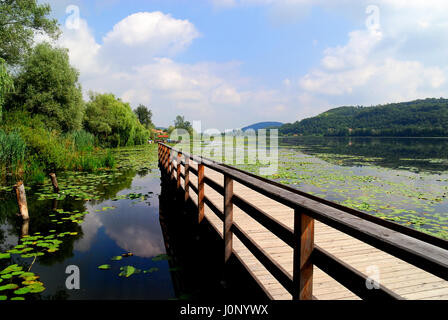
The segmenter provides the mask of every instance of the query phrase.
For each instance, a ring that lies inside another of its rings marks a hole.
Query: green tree
[[[143,126],[145,126],[145,128],[149,129],[154,127],[154,125],[152,121],[152,111],[145,106],[141,104],[134,110],[134,111],[138,119]]]
[[[15,84],[16,88],[15,93],[11,95],[6,108],[22,108],[28,111],[32,114],[39,114],[44,115],[47,119],[47,125],[50,129],[54,129],[65,132],[81,129],[83,116],[85,107],[82,97],[81,87],[78,81],[79,72],[69,64],[68,49],[54,48],[49,43],[44,43],[36,46],[31,53],[25,59],[22,70],[15,79]]]
[[[184,129],[190,132],[193,130],[192,126],[190,122],[185,120],[185,117],[183,116],[178,115],[176,118],[176,120],[174,122],[174,127],[178,129]]]
[[[143,144],[149,137],[149,131],[144,128],[140,123],[137,117],[131,108],[129,104],[118,99],[112,94],[106,94],[90,93],[90,101],[87,105],[84,123],[87,130],[99,138],[103,144],[114,147],[121,146],[127,146]]]
[[[47,4],[38,4],[36,0],[0,0],[0,58],[2,58],[10,65],[15,65],[21,62],[23,58],[30,49],[33,44],[35,34],[42,34],[47,35],[55,39],[59,36],[60,32],[57,20],[48,18],[52,8]]]
[[[13,81],[6,68],[5,62],[4,60],[0,58],[0,121],[2,121],[2,115],[3,105],[5,101],[5,97],[9,92],[13,90],[14,86]]]

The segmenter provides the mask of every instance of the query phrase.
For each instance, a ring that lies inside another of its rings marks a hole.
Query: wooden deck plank
[[[374,266],[378,268],[380,281],[382,285],[392,290],[406,299],[439,299],[448,300],[448,282],[341,232],[319,222],[315,220],[315,243],[341,260],[365,274],[368,267]],[[293,250],[282,241],[236,206],[234,206],[233,214],[235,222],[274,260],[281,264],[284,269],[292,276],[293,266]],[[242,243],[234,236],[233,249],[257,280],[274,299],[288,300],[292,297]],[[292,229],[294,222],[294,211],[289,208],[234,181],[233,192],[251,204],[261,209],[268,215],[277,221]],[[318,299],[333,300],[360,299],[358,297],[319,269],[314,266],[313,285],[313,295]],[[206,204],[205,206],[205,217],[222,238],[223,223]],[[209,186],[205,184],[205,195],[219,210],[223,211],[223,196]],[[223,175],[207,167],[205,167],[205,176],[223,187]],[[190,188],[190,197],[196,205],[198,195]],[[190,182],[197,187],[197,177],[190,172]],[[197,164],[191,160],[190,166],[197,170]],[[181,185],[184,189],[183,179]]]

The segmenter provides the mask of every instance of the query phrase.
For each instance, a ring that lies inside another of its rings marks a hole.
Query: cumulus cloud
[[[81,18],[78,29],[64,28],[59,45],[69,48],[71,63],[80,70],[82,84],[85,91],[112,92],[135,107],[141,103],[152,107],[156,124],[169,125],[177,114],[182,114],[191,120],[201,120],[208,126],[224,128],[225,123],[232,123],[235,119],[232,110],[250,113],[257,120],[264,120],[262,110],[277,110],[275,118],[280,119],[283,108],[271,109],[274,104],[282,104],[286,101],[278,102],[272,93],[267,100],[264,89],[249,88],[243,89],[244,86],[250,87],[250,80],[240,77],[238,70],[240,63],[233,61],[226,63],[200,62],[187,64],[176,62],[173,58],[188,47],[200,34],[192,23],[187,20],[176,19],[169,15],[158,12],[141,12],[127,17],[119,22],[104,36],[101,44],[97,42],[86,21]]]
[[[320,64],[311,67],[303,74],[288,74],[275,86],[264,87],[239,74],[241,62],[216,63],[210,62],[182,63],[176,61],[177,56],[188,49],[201,34],[191,21],[160,12],[139,12],[131,15],[118,22],[100,41],[96,40],[86,21],[81,19],[78,30],[65,29],[60,44],[69,48],[72,63],[80,70],[83,89],[104,92],[112,92],[135,106],[142,103],[153,108],[155,122],[160,125],[169,125],[177,114],[185,115],[188,120],[201,120],[208,126],[226,129],[235,124],[235,112],[244,115],[237,120],[247,122],[269,120],[290,121],[317,114],[331,107],[350,104],[362,104],[366,105],[419,98],[443,96],[447,89],[448,63],[445,58],[448,53],[448,26],[444,14],[448,8],[448,2],[435,0],[427,2],[381,0],[377,2],[380,16],[379,28],[368,30],[364,22],[368,16],[366,9],[370,2],[362,0],[353,5],[353,1],[265,0],[211,0],[214,6],[229,9],[236,6],[265,6],[278,14],[293,14],[298,7],[301,15],[307,11],[300,9],[316,6],[346,15],[349,11],[361,27],[348,33],[346,42],[323,50]]]
[[[200,35],[192,23],[187,20],[176,19],[167,14],[160,12],[140,12],[131,15],[122,20],[114,26],[112,30],[103,38],[103,43],[100,54],[107,59],[123,66],[133,65],[145,63],[149,57],[153,57],[157,55],[170,56],[177,54],[189,46],[193,40]]]
[[[300,87],[310,93],[327,96],[345,96],[346,100],[356,104],[371,104],[391,102],[443,95],[445,81],[446,67],[428,66],[417,60],[410,60],[402,59],[398,53],[400,46],[381,47],[382,42],[389,36],[380,31],[364,30],[358,30],[350,33],[348,43],[344,46],[326,49],[320,66],[311,71],[300,79]]]

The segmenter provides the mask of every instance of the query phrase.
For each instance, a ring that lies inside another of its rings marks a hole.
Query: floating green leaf
[[[135,268],[136,267],[130,266],[125,266],[120,268],[121,271],[119,275],[121,277],[127,277],[125,278],[132,276],[132,275],[140,272],[140,270]]]
[[[152,261],[159,261],[168,260],[172,259],[167,255],[165,254],[162,254],[158,255],[156,257],[152,258]]]
[[[106,265],[102,265],[98,266],[98,269],[103,270],[107,270],[111,269],[111,265],[105,264]]]
[[[14,290],[18,288],[18,285],[14,284],[6,284],[8,285],[0,286],[0,291],[10,290]]]
[[[123,259],[123,257],[121,256],[116,256],[112,258],[111,259],[111,260],[118,261]]]
[[[18,289],[14,291],[14,294],[21,295],[23,295],[28,293],[32,290],[31,289],[28,285],[27,287],[25,287]]]
[[[0,253],[0,260],[3,259],[10,259],[11,256],[10,253]]]

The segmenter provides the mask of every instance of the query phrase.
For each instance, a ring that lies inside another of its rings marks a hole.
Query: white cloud
[[[344,46],[326,49],[319,68],[314,69],[300,79],[301,88],[313,94],[330,96],[334,95],[345,96],[346,100],[358,104],[364,103],[369,104],[384,103],[390,101],[402,101],[431,96],[431,97],[443,95],[441,86],[445,84],[445,71],[442,67],[425,66],[421,61],[400,59],[394,50],[398,50],[399,46],[394,49],[381,47],[384,36],[381,32],[373,32],[366,30],[358,30],[350,33],[348,43]]]
[[[63,32],[59,40],[59,44],[63,47],[69,48],[71,63],[77,68],[82,71],[82,75],[85,77],[105,72],[104,67],[99,61],[97,57],[101,46],[96,42],[91,30],[89,28],[87,22],[83,19],[79,19],[79,28],[73,29],[63,28]]]
[[[136,57],[135,51],[142,54],[136,54],[139,56],[147,57],[161,54],[166,55],[173,55],[181,51],[190,45],[193,40],[200,35],[192,23],[187,20],[176,19],[167,14],[158,12],[141,12],[130,15],[115,25],[112,30],[103,38],[103,50],[107,51],[114,50],[119,50],[118,53],[123,52],[119,49],[124,47],[123,53],[134,51],[133,57]],[[119,57],[123,60],[126,60],[124,55]]]
[[[142,12],[133,14],[118,22],[103,38],[101,43],[96,41],[86,21],[82,20],[78,30],[65,30],[60,44],[69,48],[72,62],[81,72],[81,79],[84,89],[113,93],[136,106],[140,103],[150,106],[154,112],[154,119],[158,125],[169,125],[177,114],[185,115],[188,120],[203,120],[209,127],[226,128],[266,120],[292,121],[313,115],[335,106],[353,104],[372,104],[407,100],[432,96],[443,96],[447,89],[448,24],[444,15],[448,8],[448,1],[393,1],[383,0],[377,2],[380,12],[380,28],[374,32],[364,29],[354,30],[349,33],[345,44],[326,48],[318,66],[311,66],[305,74],[288,75],[275,86],[264,88],[239,74],[241,62],[216,63],[210,62],[182,63],[176,62],[176,56],[189,48],[195,39],[201,36],[192,22],[159,12]],[[267,6],[280,19],[282,14],[293,15],[299,10],[301,16],[312,6],[319,6],[352,18],[365,28],[366,6],[372,3],[363,0],[355,3],[347,0],[336,1],[282,0],[239,0],[223,1],[213,0],[213,5],[228,9],[235,6]],[[324,47],[324,42],[316,39],[312,46]],[[244,116],[235,119],[235,111]]]

